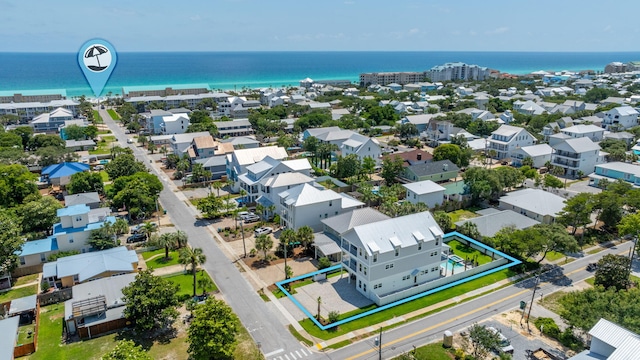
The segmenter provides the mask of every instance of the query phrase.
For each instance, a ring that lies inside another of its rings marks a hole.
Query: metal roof
[[[565,205],[565,199],[559,196],[540,189],[526,189],[522,190],[516,191],[507,194],[499,199],[501,204],[503,203],[511,205],[536,214],[545,215],[550,215],[554,217],[562,211]]]
[[[467,222],[476,224],[478,230],[483,237],[493,237],[500,230],[505,227],[512,226],[516,229],[524,229],[540,223],[540,222],[510,210],[504,210],[478,217],[456,222],[455,224],[459,226]]]
[[[10,305],[9,316],[22,313],[23,312],[36,309],[37,305],[37,295],[32,295],[12,300]]]
[[[617,348],[623,345],[628,337],[640,339],[640,336],[614,323],[603,318],[601,318],[588,333],[593,337],[615,348]]]
[[[16,346],[19,323],[20,317],[10,317],[0,321],[0,334],[3,334],[0,337],[0,360],[14,360],[14,347]]]
[[[48,238],[39,240],[32,241],[28,241],[23,244],[22,250],[18,256],[25,256],[44,253],[52,251],[58,250],[58,246],[57,241],[53,236]]]
[[[314,236],[314,241],[313,245],[317,248],[326,256],[341,253],[341,249],[339,245],[332,239],[322,233],[315,233]]]
[[[76,162],[63,162],[65,163],[56,164],[48,166],[43,169],[41,173],[43,175],[49,175],[50,179],[63,177],[64,176],[70,176],[76,173],[90,170],[90,165]]]
[[[135,270],[133,264],[138,262],[138,256],[134,250],[129,250],[125,247],[121,246],[106,250],[87,253],[64,257],[57,259],[55,263],[56,268],[55,273],[58,278],[77,275],[80,282],[90,279],[100,274],[107,272],[131,272]]]
[[[425,180],[417,182],[404,184],[402,186],[415,193],[419,195],[427,194],[447,190],[441,186],[430,180]]]
[[[357,209],[330,218],[321,220],[322,223],[339,234],[342,234],[352,229],[357,226],[390,219],[390,217],[370,207],[363,208]]]

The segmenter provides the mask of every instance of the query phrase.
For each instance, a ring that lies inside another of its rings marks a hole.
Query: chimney
[[[417,160],[421,160],[422,159],[422,155],[423,154],[419,153],[417,155]]]
[[[448,171],[448,164],[444,163],[446,164],[443,164],[443,169],[444,171]]]

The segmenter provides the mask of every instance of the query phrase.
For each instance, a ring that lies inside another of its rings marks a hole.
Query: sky
[[[640,51],[640,23],[636,17],[640,10],[640,1],[617,2],[586,0],[457,0],[316,0],[184,0],[180,1],[148,0],[125,1],[49,0],[18,1],[0,0],[0,52],[74,52],[88,39],[98,37],[107,39],[121,52],[174,51],[572,51]]]

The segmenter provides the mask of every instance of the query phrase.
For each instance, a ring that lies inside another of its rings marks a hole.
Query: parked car
[[[588,272],[589,271],[592,272],[597,270],[597,263],[589,263],[586,268]]]
[[[254,214],[252,214],[245,216],[243,219],[244,223],[249,223],[258,222],[260,219],[260,217]]]
[[[513,354],[514,350],[513,346],[511,345],[509,340],[499,331],[496,328],[492,327],[487,327],[487,331],[488,330],[499,336],[499,348],[494,350],[499,353],[506,353]]]
[[[126,243],[133,243],[142,242],[146,240],[146,234],[136,233],[135,234],[130,236],[126,239]]]
[[[136,234],[140,232],[144,226],[144,222],[143,224],[139,224],[130,229],[132,234]],[[151,223],[154,228],[157,228],[157,224],[154,222]]]
[[[94,170],[99,171],[104,170],[104,165],[100,165],[102,164],[94,166]]]
[[[129,138],[128,137],[127,142],[128,144],[132,144],[134,142],[133,139]]]
[[[269,227],[261,227],[254,230],[254,232],[255,236],[257,237],[263,234],[269,234],[273,232],[273,229]]]

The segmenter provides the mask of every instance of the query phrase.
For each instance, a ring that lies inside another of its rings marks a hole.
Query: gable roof
[[[547,144],[539,144],[535,145],[522,147],[518,150],[520,150],[528,155],[533,158],[534,157],[538,156],[551,155],[553,151],[553,148]]]
[[[43,269],[43,277],[50,277],[55,276],[59,278],[70,276],[77,275],[80,282],[90,279],[102,273],[109,272],[134,272],[133,264],[138,262],[138,256],[134,250],[128,250],[125,246],[121,246],[106,250],[86,253],[60,258],[54,262],[46,263]]]
[[[596,143],[593,142],[590,138],[586,137],[579,138],[575,138],[567,139],[552,146],[555,150],[559,150],[564,151],[576,153],[581,153],[589,151],[600,150],[600,146]]]
[[[601,341],[617,349],[623,345],[627,340],[629,338],[635,338],[636,340],[640,340],[640,336],[614,323],[603,318],[601,318],[588,332],[590,336],[597,338]],[[636,356],[638,349],[636,349]]]
[[[523,131],[527,131],[523,128],[509,125],[501,125],[499,128],[492,132],[492,134],[503,136],[510,137],[519,133]]]
[[[580,125],[575,125],[562,129],[561,131],[565,133],[572,133],[581,134],[595,132],[604,132],[604,129],[598,126],[590,124],[589,125],[579,124]]]
[[[512,205],[528,211],[545,216],[549,215],[554,217],[562,211],[565,205],[565,199],[559,196],[540,189],[526,189],[508,193],[500,198],[500,203],[504,203]]]
[[[399,153],[394,153],[383,156],[383,159],[387,158],[392,160],[396,157],[399,157],[403,159],[403,166],[407,166],[415,164],[421,162],[427,162],[433,159],[433,155],[427,151],[422,149],[415,149],[410,151]],[[420,160],[418,160],[418,156],[420,156]]]
[[[448,160],[435,161],[435,162],[420,163],[412,165],[407,168],[416,175],[419,176],[425,176],[447,172],[454,171],[458,172],[460,170],[457,165]]]
[[[302,206],[333,200],[337,200],[341,198],[339,194],[331,190],[326,190],[328,189],[321,190],[310,184],[306,183],[297,186],[286,191],[279,193],[280,197],[284,198],[287,205]]]
[[[510,210],[504,210],[469,219],[456,222],[456,227],[468,222],[476,224],[478,230],[483,237],[493,237],[501,229],[509,226],[513,226],[518,230],[527,228],[539,224],[539,222],[530,218]]]
[[[422,181],[404,184],[402,186],[415,193],[419,195],[427,194],[447,190],[441,186],[430,180]]]
[[[357,226],[345,233],[343,237],[352,243],[360,244],[370,256],[375,252],[383,253],[393,251],[395,247],[405,248],[417,244],[419,238],[425,241],[435,240],[437,236],[442,236],[443,234],[430,212],[427,211],[418,213]]]
[[[44,253],[58,250],[57,239],[52,236],[47,238],[38,240],[30,241],[26,241],[23,245],[21,251],[19,251],[19,256],[24,256]]]
[[[98,192],[87,192],[83,193],[68,195],[64,197],[65,206],[69,207],[70,206],[78,205],[82,204],[83,205],[100,202],[100,198]]]
[[[366,208],[355,209],[346,213],[321,220],[323,224],[337,232],[338,234],[342,234],[357,226],[390,219],[390,217],[369,207],[364,207]]]
[[[216,145],[216,143],[211,135],[204,135],[206,136],[202,136],[194,137],[193,140],[194,145],[199,149],[210,148],[214,148]]]
[[[275,188],[285,186],[295,185],[312,182],[314,179],[306,175],[301,173],[294,172],[292,173],[284,173],[269,177],[261,180],[261,184],[265,186],[269,186]]]
[[[233,156],[236,160],[239,165],[246,165],[253,164],[262,160],[268,156],[274,159],[279,160],[289,157],[286,151],[283,147],[273,146],[268,147],[264,147],[244,149],[238,149],[233,152]]]

